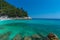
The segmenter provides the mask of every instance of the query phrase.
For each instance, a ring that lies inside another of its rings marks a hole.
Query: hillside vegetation
[[[18,9],[20,8],[17,8],[14,6],[3,0],[0,0],[0,16],[4,16],[7,15],[9,17],[28,17],[27,12],[22,8]]]

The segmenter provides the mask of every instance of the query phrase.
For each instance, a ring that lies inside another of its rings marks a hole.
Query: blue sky
[[[27,14],[33,18],[60,18],[60,0],[6,0],[6,1],[15,6],[19,8],[21,8],[21,7],[25,9],[23,10],[25,10],[29,13]]]

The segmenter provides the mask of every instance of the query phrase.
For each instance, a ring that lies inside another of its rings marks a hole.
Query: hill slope
[[[0,16],[8,15],[8,17],[27,17],[28,16],[26,10],[25,12],[22,7],[21,9],[14,7],[16,6],[14,6],[3,0],[0,0]]]

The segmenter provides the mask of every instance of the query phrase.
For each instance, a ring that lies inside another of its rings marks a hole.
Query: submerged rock
[[[21,34],[17,34],[13,39],[14,40],[21,40],[22,39],[20,35]]]
[[[10,37],[11,32],[8,32],[0,36],[0,40],[9,40],[9,35]]]
[[[43,38],[41,39],[43,40],[51,40],[47,37]]]
[[[32,39],[35,40],[40,40],[41,38],[42,37],[37,34],[36,34],[32,36]]]
[[[32,38],[30,37],[24,37],[24,40],[32,40]]]
[[[49,35],[48,33],[48,38],[51,40],[58,40],[58,39],[57,35],[56,35],[52,33],[50,33]]]

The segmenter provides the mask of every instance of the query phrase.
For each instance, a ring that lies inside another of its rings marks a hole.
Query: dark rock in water
[[[42,38],[42,40],[51,40],[47,37],[43,37],[45,38]]]
[[[18,34],[12,39],[15,40],[21,40],[22,39],[20,34]]]
[[[36,34],[31,37],[35,38],[42,38],[37,34]]]
[[[9,32],[6,33],[0,36],[0,40],[9,40],[9,37],[11,33]]]
[[[58,39],[57,35],[56,35],[52,33],[51,32],[48,36],[49,39],[52,40],[58,40]]]
[[[30,37],[24,37],[24,40],[32,40],[32,38]]]
[[[32,39],[35,40],[41,40],[41,36],[40,36],[37,34],[36,34],[32,36]]]
[[[38,32],[36,33],[42,38],[46,37]]]

